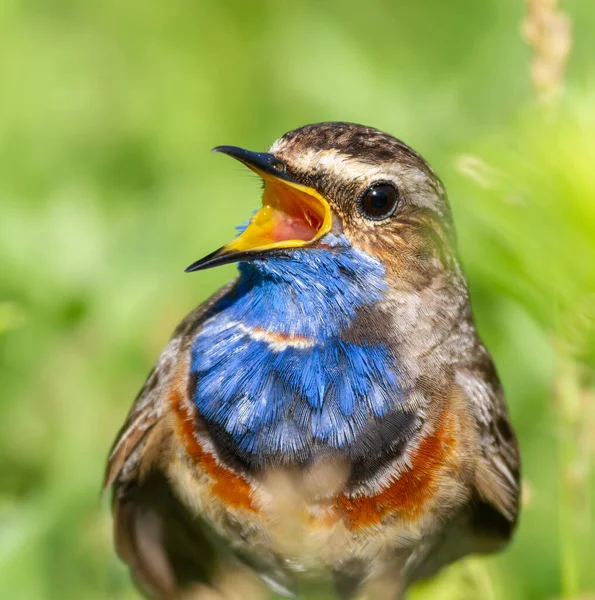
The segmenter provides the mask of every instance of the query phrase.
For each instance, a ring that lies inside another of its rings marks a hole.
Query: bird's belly
[[[169,475],[177,494],[193,513],[241,556],[253,555],[266,564],[281,564],[283,568],[295,573],[321,573],[327,570],[340,570],[342,565],[354,561],[365,565],[385,558],[388,562],[397,553],[407,554],[413,551],[430,530],[435,529],[435,518],[411,519],[393,510],[380,521],[368,515],[365,519],[359,514],[350,513],[355,506],[360,512],[369,501],[365,498],[360,505],[356,499],[352,499],[349,509],[344,509],[345,498],[340,494],[331,499],[320,501],[305,498],[294,486],[293,480],[283,474],[273,473],[268,481],[250,487],[249,499],[240,497],[237,491],[226,487],[234,484],[231,477],[225,485],[228,494],[221,494],[221,488],[214,493],[212,478],[189,467],[186,457],[180,457],[170,464]]]

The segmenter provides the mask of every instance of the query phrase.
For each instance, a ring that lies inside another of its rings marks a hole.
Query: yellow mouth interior
[[[306,246],[314,242],[330,231],[332,223],[331,210],[327,201],[314,189],[259,173],[264,179],[263,207],[254,215],[245,231],[233,241],[225,248],[232,251],[263,250]]]

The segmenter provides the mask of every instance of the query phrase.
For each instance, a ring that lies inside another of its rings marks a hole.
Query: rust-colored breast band
[[[424,438],[410,458],[412,467],[401,474],[379,493],[373,496],[349,497],[342,495],[337,499],[336,506],[343,514],[346,523],[354,529],[377,524],[388,515],[395,514],[409,521],[413,521],[422,516],[425,507],[438,490],[438,478],[456,447],[455,428],[455,415],[448,413],[448,406],[441,417],[435,429],[428,437]]]
[[[256,508],[252,499],[252,487],[244,478],[219,464],[213,455],[205,450],[196,438],[195,431],[195,422],[191,413],[185,405],[180,391],[175,387],[170,392],[170,404],[175,415],[177,432],[184,445],[186,451],[191,460],[211,478],[210,492],[223,504],[228,508],[257,512]]]

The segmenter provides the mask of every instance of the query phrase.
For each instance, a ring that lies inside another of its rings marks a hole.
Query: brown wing
[[[137,583],[150,596],[160,598],[177,598],[182,590],[196,584],[210,580],[216,555],[202,526],[175,497],[163,472],[163,462],[168,458],[172,434],[167,403],[167,392],[179,364],[189,350],[194,332],[206,319],[213,304],[233,287],[233,281],[185,318],[178,327],[169,343],[162,353],[133,405],[123,426],[118,434],[109,457],[104,480],[104,490],[111,487],[113,491],[112,508],[114,523],[114,540],[119,555],[128,564]]]
[[[520,496],[520,458],[517,440],[511,425],[501,386],[493,364],[484,348],[479,354],[479,360],[474,371],[459,372],[457,379],[470,401],[478,428],[481,446],[476,468],[474,512],[472,516],[472,525],[478,535],[491,537],[497,548],[510,538],[517,522]]]

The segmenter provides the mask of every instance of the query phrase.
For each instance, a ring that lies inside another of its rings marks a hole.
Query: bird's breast
[[[187,374],[175,380],[189,382],[169,395],[181,450],[172,477],[188,502],[213,523],[221,523],[229,536],[228,522],[241,530],[237,537],[252,537],[262,526],[270,539],[271,523],[287,521],[270,515],[295,501],[301,505],[293,511],[317,540],[316,547],[326,546],[317,536],[338,528],[348,532],[349,543],[388,520],[394,523],[391,535],[402,535],[406,526],[414,530],[427,507],[438,497],[443,474],[457,453],[456,428],[447,409],[430,427],[416,405],[405,400],[411,390],[403,387],[403,369],[387,335],[379,335],[363,320],[355,321],[363,314],[372,314],[382,295],[382,271],[337,269],[334,279],[316,269],[304,272],[302,263],[291,272],[291,263],[274,266],[279,276],[253,274],[242,278],[234,290],[212,307],[208,318],[196,331],[188,352]],[[371,321],[379,324],[379,312]]]

